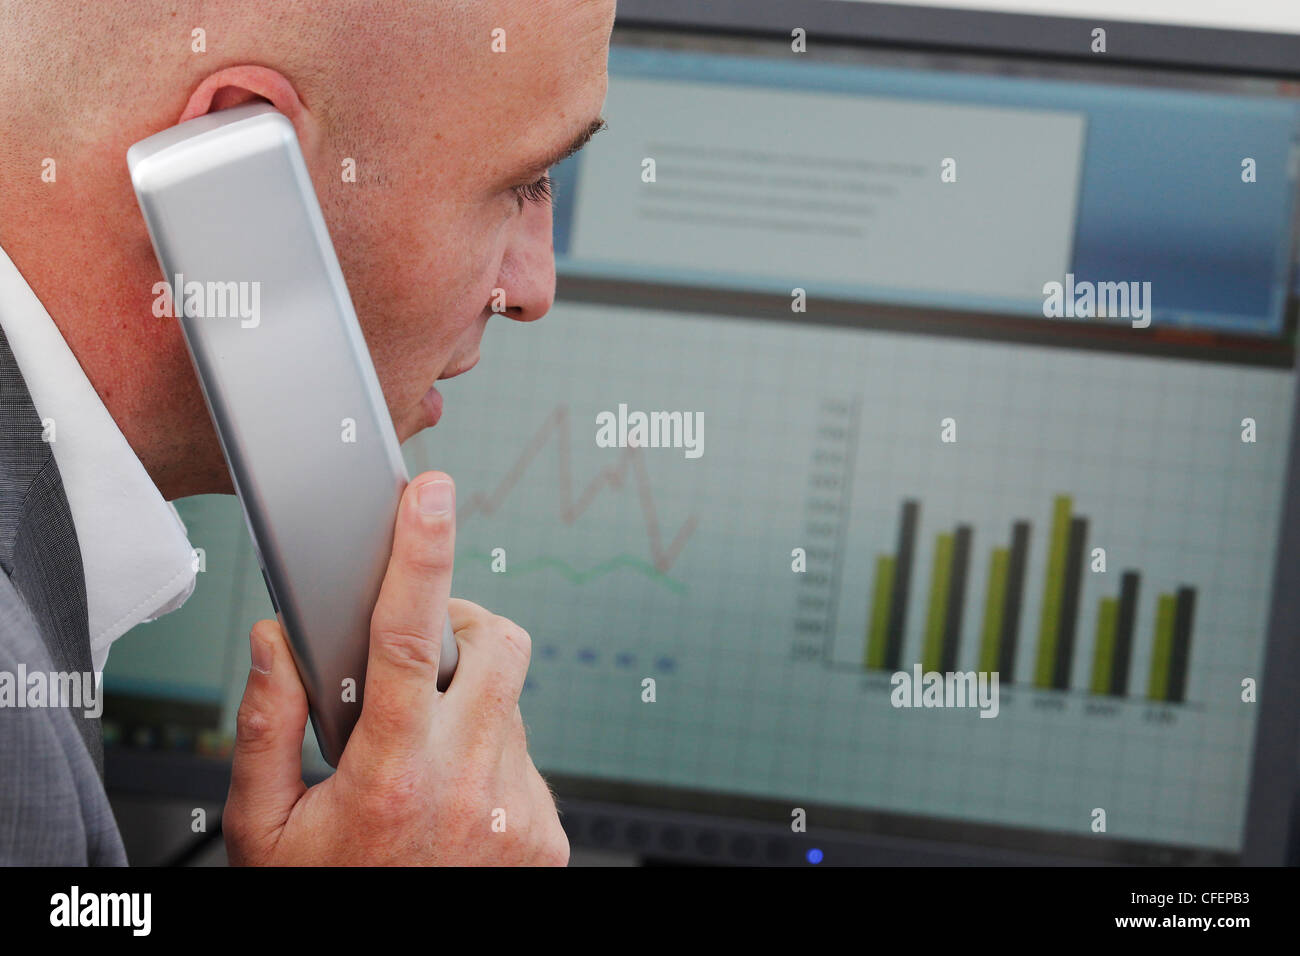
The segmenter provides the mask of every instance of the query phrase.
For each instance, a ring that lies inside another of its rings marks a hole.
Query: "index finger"
[[[353,739],[359,735],[366,746],[385,754],[404,755],[420,748],[427,737],[438,692],[436,687],[442,637],[452,576],[455,537],[454,486],[449,476],[439,472],[427,472],[411,482],[403,494],[395,527],[393,551],[371,622],[370,644],[362,710]]]

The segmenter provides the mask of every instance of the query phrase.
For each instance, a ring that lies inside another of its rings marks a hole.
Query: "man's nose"
[[[527,202],[503,258],[497,284],[504,292],[507,316],[517,321],[529,322],[541,318],[551,308],[555,293],[555,270],[552,209],[549,203]]]

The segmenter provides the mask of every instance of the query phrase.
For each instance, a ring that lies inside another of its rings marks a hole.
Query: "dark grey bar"
[[[1076,640],[1079,606],[1087,528],[1087,518],[1075,516],[1071,520],[1068,542],[1067,559],[1056,646],[1056,653],[1052,685],[1056,689],[1068,689]]]
[[[1021,520],[1013,523],[1002,618],[998,662],[1000,683],[1010,684],[1014,681],[1015,660],[1020,624],[1030,528],[1029,522]]]
[[[1173,628],[1173,642],[1169,670],[1167,693],[1167,701],[1181,703],[1185,701],[1186,684],[1190,650],[1190,643],[1196,593],[1194,588],[1183,586],[1177,590],[1175,617]]]
[[[952,672],[957,670],[957,660],[963,616],[971,546],[972,530],[969,525],[958,525],[955,532],[941,659],[940,671]]]
[[[892,672],[900,669],[907,608],[919,513],[919,503],[914,500],[904,500],[902,507],[896,555],[896,562],[886,646],[886,668]]]
[[[1110,682],[1110,695],[1121,697],[1127,695],[1134,628],[1139,591],[1140,577],[1137,571],[1127,570],[1122,574]]]

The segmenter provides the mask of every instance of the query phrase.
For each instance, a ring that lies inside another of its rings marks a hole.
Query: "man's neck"
[[[109,224],[92,236],[70,234],[69,225],[79,220],[60,209],[67,197],[52,197],[27,208],[28,215],[17,221],[0,221],[0,243],[55,323],[98,396],[165,499],[170,500],[202,493],[233,493],[231,482],[180,332],[173,319],[154,317],[152,308],[157,266],[143,228],[113,229]],[[12,212],[23,208],[21,203],[9,206]]]

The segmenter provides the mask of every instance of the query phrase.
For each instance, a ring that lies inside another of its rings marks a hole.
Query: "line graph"
[[[579,519],[603,489],[621,490],[631,474],[648,536],[653,569],[663,575],[670,570],[699,524],[699,516],[693,513],[686,518],[665,547],[644,457],[645,449],[633,447],[621,450],[616,461],[598,472],[575,499],[570,434],[571,417],[567,405],[562,404],[555,407],[532,436],[508,471],[489,493],[472,493],[459,513],[460,521],[477,514],[490,515],[497,511],[519,483],[549,442],[554,438],[558,474],[559,518],[566,525],[571,525]]]
[[[686,584],[663,573],[648,562],[628,554],[618,554],[586,570],[580,570],[561,558],[551,555],[543,555],[511,565],[511,574],[525,575],[531,572],[546,569],[557,571],[571,584],[578,585],[586,584],[616,570],[628,568],[639,572],[651,580],[678,594],[684,594],[687,590]],[[493,556],[487,551],[471,550],[464,553],[463,558],[490,564]]]

